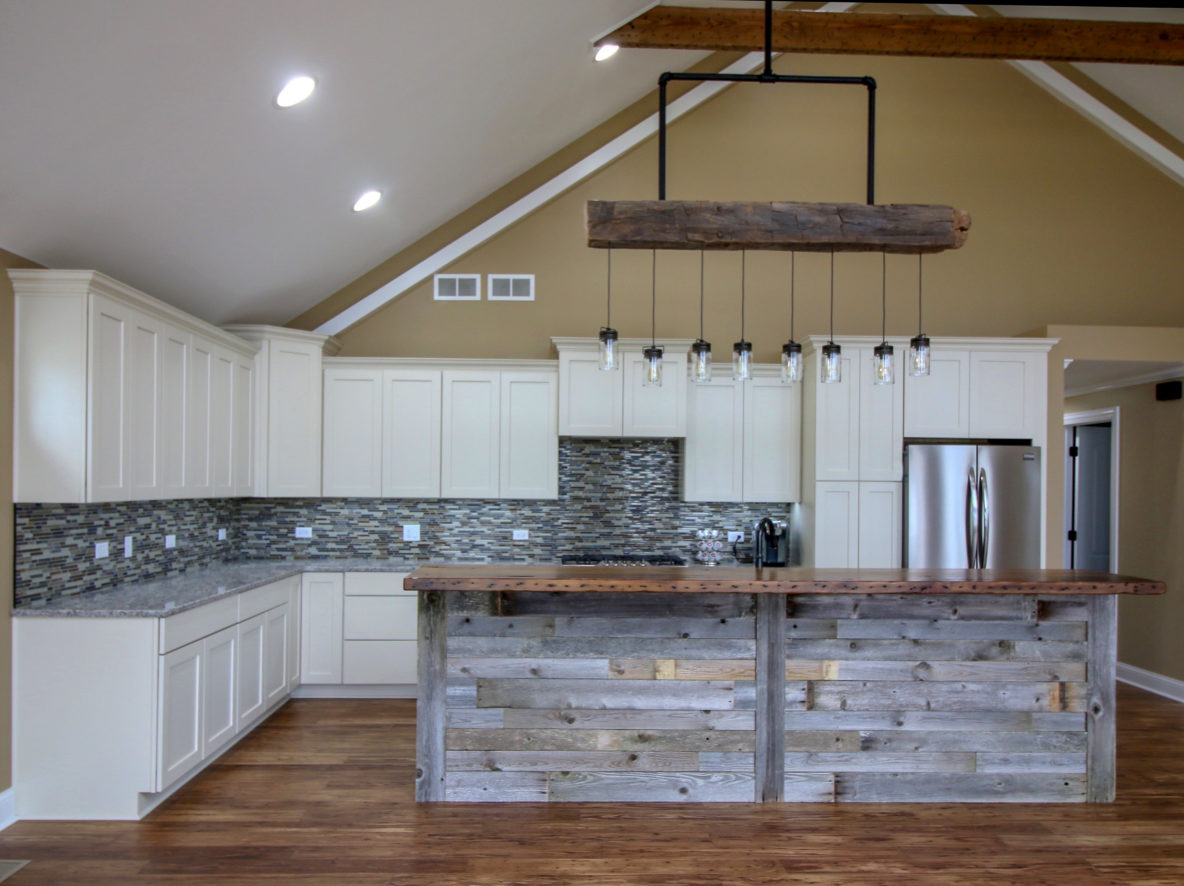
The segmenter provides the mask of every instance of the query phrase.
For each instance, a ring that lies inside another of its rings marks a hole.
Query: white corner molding
[[[12,787],[0,793],[0,832],[16,822],[14,789]]]
[[[1184,681],[1173,678],[1131,665],[1120,662],[1116,664],[1116,676],[1119,681],[1179,702],[1184,702]]]

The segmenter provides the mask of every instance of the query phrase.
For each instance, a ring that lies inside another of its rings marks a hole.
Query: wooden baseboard
[[[1173,678],[1134,666],[1119,662],[1116,668],[1116,678],[1123,682],[1179,702],[1184,702],[1184,681]]]

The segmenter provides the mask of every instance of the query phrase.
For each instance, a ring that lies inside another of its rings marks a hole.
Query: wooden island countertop
[[[808,595],[813,594],[896,594],[1147,595],[1163,594],[1167,588],[1162,581],[1084,570],[861,569],[800,567],[756,568],[749,566],[725,567],[617,567],[542,565],[432,565],[419,567],[404,580],[405,590],[467,592],[695,593]]]

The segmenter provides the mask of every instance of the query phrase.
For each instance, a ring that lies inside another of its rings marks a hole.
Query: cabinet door
[[[267,395],[268,433],[266,495],[273,497],[307,497],[321,495],[322,354],[320,345],[274,339],[268,343]]]
[[[249,727],[252,721],[264,711],[266,699],[264,685],[264,635],[266,612],[239,623],[237,627],[239,651],[239,661],[237,679],[237,723],[239,731]]]
[[[387,497],[436,498],[440,497],[441,453],[441,372],[428,370],[386,370],[383,374],[383,413],[382,496]]]
[[[288,580],[290,582],[288,598],[289,614],[287,628],[287,650],[286,655],[289,669],[288,678],[289,693],[299,685],[301,676],[300,669],[301,665],[300,648],[301,613],[301,576],[295,576]]]
[[[809,373],[805,383],[813,385],[816,397],[815,434],[816,479],[824,481],[859,480],[859,377],[860,349],[847,344],[841,351],[841,382],[824,384],[818,378],[818,357],[810,361],[814,371]]]
[[[821,482],[816,484],[814,540],[814,565],[820,567],[854,567],[858,565],[859,542],[859,484],[855,482]]]
[[[745,409],[743,384],[728,378],[718,378],[706,383],[691,384],[688,396],[687,432],[684,445],[682,492],[684,501],[737,502],[743,500]]]
[[[237,733],[236,691],[238,634],[237,626],[231,626],[202,640],[204,658],[203,662],[202,713],[203,724],[202,735],[202,758],[206,758],[230,741]]]
[[[308,684],[340,684],[342,677],[343,584],[341,573],[306,573],[303,577],[301,599],[301,668],[302,682]]]
[[[557,377],[554,373],[538,372],[501,372],[500,377],[500,451],[499,496],[504,499],[554,499],[558,497]]]
[[[622,432],[623,369],[604,371],[599,369],[597,352],[593,351],[564,351],[559,355],[559,435],[564,436],[591,437],[620,437]]]
[[[763,377],[744,382],[744,421],[743,500],[749,502],[795,502],[800,500],[800,448],[801,386],[797,384],[783,384],[780,379]]]
[[[232,452],[232,474],[233,492],[235,496],[251,496],[254,492],[254,472],[255,462],[254,453],[256,408],[255,363],[252,357],[236,355],[234,359],[231,422]]]
[[[380,497],[382,492],[383,374],[381,370],[331,368],[324,371],[322,494],[326,496],[361,497]]]
[[[1046,355],[1041,353],[974,351],[970,354],[970,436],[978,438],[997,438],[1030,439],[1039,443],[1045,435],[1044,404],[1047,398]]]
[[[963,350],[945,350],[934,347],[931,354],[931,375],[914,377],[904,374],[905,415],[904,436],[919,438],[964,438],[970,435],[970,352]]]
[[[264,707],[269,708],[288,694],[289,670],[287,657],[288,653],[288,630],[290,615],[287,602],[263,614],[263,677]]]
[[[137,314],[131,314],[129,327],[128,389],[129,393],[127,413],[128,421],[126,442],[128,453],[129,498],[137,500],[159,499],[163,493],[160,471],[160,382],[161,329],[156,321]]]
[[[159,699],[158,708],[160,712],[157,755],[158,767],[157,780],[158,790],[163,790],[200,762],[202,755],[203,641],[196,641],[159,657]]]
[[[441,498],[497,498],[499,493],[500,445],[500,390],[499,373],[478,371],[450,371],[443,372],[441,440]]]
[[[661,386],[644,386],[645,360],[641,353],[630,351],[624,353],[622,402],[623,406],[621,434],[626,437],[682,437],[686,435],[687,421],[686,415],[687,383],[686,354],[671,354],[668,349],[663,359],[662,382]]]
[[[198,336],[194,336],[191,342],[188,378],[186,437],[186,484],[189,496],[201,498],[210,497],[213,493],[213,471],[211,441],[211,425],[213,417],[212,400],[214,380],[214,358],[213,347],[210,342]]]
[[[860,482],[859,487],[859,503],[858,507],[859,529],[858,564],[859,568],[899,568],[901,563],[902,541],[901,537],[902,515],[901,484],[897,482]]]
[[[347,685],[370,684],[415,684],[417,680],[416,641],[392,641],[358,640],[345,642],[343,681]]]
[[[93,296],[89,321],[89,371],[90,385],[88,411],[87,461],[87,502],[127,500],[129,495],[128,464],[129,453],[127,444],[128,416],[129,355],[131,334],[131,312],[124,306],[100,296]]]
[[[344,622],[343,635],[345,640],[415,640],[417,635],[417,599],[410,595],[388,596],[347,596],[344,600]]]
[[[159,422],[159,464],[162,498],[184,498],[190,495],[187,471],[189,458],[190,414],[188,398],[190,392],[189,375],[191,364],[191,334],[162,325],[160,346]]]
[[[215,347],[212,354],[210,409],[210,461],[212,484],[212,496],[227,497],[233,495],[233,440],[232,436],[234,376],[234,356],[228,351]]]
[[[878,385],[874,384],[875,374],[874,355],[871,349],[859,348],[859,479],[867,481],[899,481],[902,477],[903,425],[904,421],[904,383],[899,376],[893,384]],[[895,342],[895,353],[899,367],[903,369],[904,358],[900,357],[903,351],[907,356],[907,347]]]

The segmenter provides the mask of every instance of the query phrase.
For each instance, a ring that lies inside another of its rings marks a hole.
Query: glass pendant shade
[[[652,346],[643,350],[645,376],[643,382],[644,386],[662,386],[662,369],[663,347]]]
[[[803,367],[802,348],[800,344],[794,341],[789,341],[783,345],[781,359],[781,381],[785,383],[794,383],[801,382],[803,377]]]
[[[711,344],[699,338],[692,344],[690,356],[689,375],[691,381],[697,383],[704,383],[710,381],[711,377],[712,361]]]
[[[911,339],[908,371],[910,376],[926,376],[930,374],[930,341],[928,337],[922,334]]]
[[[752,365],[752,343],[743,340],[734,344],[732,357],[733,379],[737,381],[745,381],[751,379]]]
[[[619,368],[620,362],[618,347],[618,332],[612,328],[604,327],[599,331],[599,369],[604,370],[614,370]]]
[[[873,349],[874,361],[874,373],[873,384],[878,385],[894,384],[894,350],[893,346],[883,342]]]
[[[821,372],[821,383],[836,383],[841,382],[841,346],[830,342],[822,347]]]

